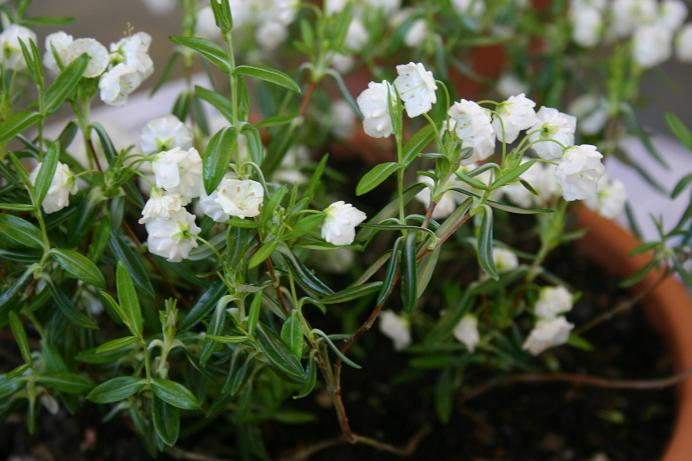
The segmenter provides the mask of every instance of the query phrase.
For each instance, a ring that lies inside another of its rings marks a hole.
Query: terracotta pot
[[[676,372],[692,367],[692,299],[687,289],[676,279],[671,277],[662,283],[644,298],[642,302],[652,325],[666,341]],[[578,214],[578,225],[589,230],[586,237],[580,241],[579,245],[586,254],[610,273],[623,278],[633,274],[650,260],[652,254],[643,254],[633,257],[628,254],[641,243],[637,238],[614,222],[604,218],[585,207],[580,207]],[[678,413],[672,436],[664,455],[661,459],[665,461],[689,461],[692,457],[692,377],[678,385]],[[646,278],[632,289],[635,293],[653,284],[661,273],[657,271],[651,271]]]

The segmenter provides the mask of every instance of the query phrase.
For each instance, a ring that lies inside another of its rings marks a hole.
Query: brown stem
[[[655,281],[645,288],[640,291],[634,297],[622,301],[608,311],[604,312],[576,330],[575,335],[581,335],[602,323],[616,316],[627,312],[653,291],[663,282],[664,282],[671,273],[670,269],[668,268],[662,271]]]
[[[87,148],[90,152],[90,153],[94,160],[96,165],[99,172],[103,172],[102,168],[91,137],[91,130],[88,128],[86,129],[90,132],[87,134],[85,134],[86,144],[87,142]]]
[[[692,375],[692,368],[688,368],[678,373],[663,378],[646,380],[630,380],[605,378],[572,373],[525,373],[515,374],[499,380],[489,382],[475,388],[463,394],[459,403],[464,403],[485,393],[497,387],[517,383],[560,382],[566,382],[578,385],[583,385],[608,389],[647,390],[658,390],[679,384]]]
[[[306,91],[300,106],[298,114],[300,116],[304,116],[306,112],[313,94],[317,86],[317,82],[311,81]]]
[[[423,228],[427,228],[427,227],[430,222],[432,218],[433,213],[437,204],[432,200],[431,200],[426,212],[426,213],[422,226]]]
[[[185,450],[175,447],[170,447],[165,450],[168,454],[177,459],[183,459],[193,461],[231,461],[231,460],[203,454],[201,453],[197,453]]]

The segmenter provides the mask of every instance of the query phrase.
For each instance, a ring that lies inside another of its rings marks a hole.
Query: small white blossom
[[[100,98],[104,103],[114,106],[120,106],[126,103],[129,95],[135,91],[141,85],[141,78],[139,72],[134,68],[121,63],[112,68],[102,75],[99,81]]]
[[[676,38],[676,53],[677,57],[681,62],[690,63],[692,62],[692,24],[687,24],[681,29]]]
[[[151,36],[144,32],[138,32],[133,35],[124,38],[110,45],[111,58],[116,64],[123,63],[127,66],[136,70],[140,78],[140,82],[151,76],[154,70],[153,62],[148,53],[151,42]]]
[[[335,53],[331,55],[331,59],[332,67],[342,74],[349,72],[353,68],[354,62],[354,57],[340,53]]]
[[[290,148],[284,156],[280,166],[272,177],[277,181],[290,184],[303,184],[307,181],[307,177],[299,170],[310,160],[310,154],[308,148],[304,145],[298,145]]]
[[[393,341],[394,349],[398,351],[402,350],[409,346],[412,341],[409,321],[405,318],[396,314],[390,310],[384,310],[380,315],[379,328],[382,333]]]
[[[161,218],[152,220],[145,225],[148,234],[147,245],[150,252],[154,254],[165,258],[171,262],[179,262],[188,257],[191,250],[199,245],[195,239],[201,229],[196,225],[194,216],[184,209],[182,209],[172,214],[169,218]]]
[[[367,43],[369,39],[369,34],[361,20],[355,17],[351,21],[344,42],[347,48],[353,51],[360,51]]]
[[[522,81],[514,74],[507,73],[502,75],[498,81],[496,87],[497,91],[501,96],[505,98],[522,93],[526,93],[528,91],[528,87],[526,83]]]
[[[101,76],[108,66],[110,62],[110,57],[107,48],[95,39],[91,38],[80,38],[73,41],[69,46],[66,52],[66,61],[62,64],[67,65],[85,53],[90,57],[89,61],[83,75],[86,78],[93,78]]]
[[[591,48],[597,45],[599,42],[603,26],[603,14],[595,8],[586,7],[570,11],[570,16],[572,27],[572,38],[575,43],[586,48]]]
[[[286,40],[288,33],[288,29],[286,25],[278,21],[269,21],[261,24],[256,31],[255,38],[258,44],[266,51],[273,51]]]
[[[573,100],[568,107],[568,112],[577,118],[577,128],[583,133],[587,135],[593,135],[599,133],[604,127],[608,119],[608,102],[605,98],[592,95],[582,95]]]
[[[537,317],[543,320],[550,320],[568,312],[572,309],[574,298],[568,290],[561,286],[545,287],[540,290],[539,296],[534,308],[534,312]]]
[[[683,25],[688,13],[687,8],[682,0],[663,0],[659,5],[659,9],[657,22],[670,30],[674,31],[678,29]]]
[[[403,65],[398,65],[396,68],[398,75],[394,82],[394,84],[404,104],[407,114],[411,119],[431,110],[433,104],[437,102],[436,94],[437,86],[433,74],[429,71],[420,63],[411,63]]]
[[[57,75],[60,70],[55,58],[56,54],[62,65],[66,65],[69,61],[68,54],[67,55],[70,46],[74,40],[72,36],[62,31],[60,31],[47,35],[45,41],[45,46],[46,50],[43,59],[43,63],[47,70],[53,75]]]
[[[31,30],[23,26],[15,24],[10,24],[0,34],[0,46],[1,50],[0,61],[6,69],[17,70],[22,70],[26,69],[27,65],[21,49],[20,40],[28,47],[31,40],[36,41],[36,34]]]
[[[498,140],[503,142],[503,132],[504,134],[504,142],[511,143],[517,139],[520,131],[527,129],[533,126],[536,122],[535,102],[528,98],[522,93],[515,96],[511,96],[505,101],[499,104],[496,109],[496,113],[493,117],[493,126]]]
[[[139,221],[140,224],[145,224],[151,222],[156,219],[165,218],[170,218],[183,208],[184,200],[178,193],[164,193],[155,188],[152,188],[150,197],[147,201],[142,211],[142,216]]]
[[[466,313],[453,330],[453,335],[457,340],[465,345],[469,352],[473,353],[476,347],[480,341],[480,337],[478,329],[478,322],[476,317]]]
[[[214,192],[216,201],[226,215],[242,218],[254,217],[259,215],[261,206],[264,198],[264,190],[261,184],[253,180],[243,180],[227,177],[225,177]]]
[[[432,214],[432,219],[441,219],[450,215],[456,208],[461,194],[455,191],[448,190],[452,187],[459,185],[454,179],[450,179],[444,187],[445,191],[438,200],[438,201]],[[426,208],[430,206],[431,195],[432,195],[431,189],[434,185],[433,179],[425,175],[420,175],[418,178],[418,182],[426,185],[427,186],[416,194],[415,198],[425,206]]]
[[[143,153],[153,153],[168,150],[177,147],[184,149],[188,149],[192,147],[193,140],[191,130],[175,116],[170,114],[150,120],[143,129],[140,139],[140,147]]]
[[[422,45],[428,33],[428,27],[426,19],[418,19],[411,24],[404,38],[404,44],[408,47],[412,48],[416,48]]]
[[[383,81],[382,83],[370,82],[367,89],[360,94],[357,99],[357,103],[363,115],[363,125],[365,133],[374,138],[383,138],[388,137],[392,134],[393,130],[389,108],[389,97],[395,97],[394,92],[389,82]]]
[[[610,180],[604,174],[598,184],[598,192],[586,198],[585,202],[588,207],[597,211],[603,216],[612,219],[619,217],[624,213],[627,195],[624,183],[619,180]]]
[[[195,35],[198,36],[213,40],[220,38],[221,32],[216,23],[212,7],[210,6],[205,6],[197,11],[195,26]],[[238,27],[237,26],[234,22],[234,27]],[[236,11],[232,10],[232,14]]]
[[[550,348],[564,344],[568,341],[570,333],[574,326],[563,317],[556,317],[558,318],[547,320],[539,320],[535,325],[533,329],[524,343],[523,349],[528,350],[532,355],[537,355]]]
[[[485,9],[485,0],[452,0],[452,5],[454,9],[458,14],[463,15],[467,15],[475,19],[479,17],[484,13]]]
[[[78,190],[76,182],[76,178],[67,165],[61,162],[58,162],[48,190],[42,204],[43,211],[48,214],[59,211],[69,205],[69,196],[77,193]],[[30,174],[30,181],[35,186],[36,179],[42,165],[40,162]]]
[[[174,148],[157,154],[155,159],[152,163],[152,168],[155,176],[156,186],[172,193],[178,192],[186,201],[199,196],[202,182],[202,160],[197,150],[193,148],[185,150],[178,147]]]
[[[564,199],[568,201],[579,200],[583,200],[596,193],[598,187],[598,183],[606,170],[601,162],[602,156],[593,145],[580,145],[567,148],[556,170],[557,180],[561,188]]]
[[[633,38],[632,53],[634,59],[642,68],[650,68],[658,65],[664,62],[671,57],[672,53],[673,32],[667,26],[658,24],[639,27],[636,31]]]
[[[536,114],[537,120],[535,124],[529,131],[533,132],[530,136],[530,140],[533,144],[534,151],[542,158],[548,160],[554,160],[562,156],[564,148],[573,144],[576,125],[576,117],[562,113],[556,109],[543,106]]]
[[[353,110],[349,104],[342,99],[333,102],[330,110],[331,120],[331,131],[337,136],[345,139],[351,136],[354,130],[356,119]]]
[[[366,214],[351,205],[342,201],[338,201],[333,203],[324,210],[325,218],[321,230],[321,235],[324,240],[334,245],[338,246],[351,244],[355,238],[355,227],[361,223],[367,218]]]
[[[488,110],[483,108],[474,102],[462,99],[454,104],[449,110],[448,114],[455,123],[455,131],[458,137],[461,139],[463,148],[473,148],[473,154],[467,161],[475,161],[484,160],[494,153],[496,137]]]
[[[344,9],[347,3],[347,0],[325,0],[324,5],[326,13],[329,15],[340,12]]]
[[[630,34],[638,27],[644,24],[651,23],[656,19],[657,11],[657,4],[656,0],[614,0],[611,5],[611,13],[612,17],[611,24],[612,31],[616,37],[621,38]]]
[[[496,247],[493,250],[493,257],[494,263],[499,273],[507,272],[517,268],[519,263],[516,254],[510,250],[504,248]]]

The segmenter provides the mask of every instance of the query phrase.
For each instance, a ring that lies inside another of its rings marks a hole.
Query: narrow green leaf
[[[62,314],[72,323],[80,327],[88,329],[98,329],[97,323],[91,318],[77,308],[77,307],[60,288],[56,287],[51,280],[48,285],[55,303]]]
[[[16,295],[18,295],[33,277],[33,274],[31,268],[29,268],[11,283],[9,287],[0,294],[0,314],[4,314],[5,311],[8,310],[14,306],[12,302]]]
[[[87,399],[94,403],[103,404],[118,402],[126,399],[143,389],[146,384],[146,380],[128,376],[123,377],[117,377],[100,384],[91,390],[91,392],[87,395]]]
[[[106,289],[106,284],[103,275],[96,265],[85,256],[75,250],[63,249],[51,249],[51,254],[58,263],[69,275],[86,283],[102,289]]]
[[[231,67],[228,61],[226,52],[217,44],[206,39],[198,37],[171,36],[170,41],[175,44],[181,45],[190,48],[198,53],[225,73],[230,75],[231,71]]]
[[[92,389],[95,384],[88,377],[75,373],[64,371],[49,374],[39,375],[37,379],[38,382],[46,386],[64,393],[73,394],[82,394]]]
[[[20,351],[22,357],[25,363],[32,364],[32,359],[26,332],[22,323],[18,316],[14,312],[10,312],[8,317],[10,328]]]
[[[251,303],[248,316],[248,334],[252,336],[258,323],[261,311],[262,302],[263,298],[263,291],[258,291],[254,296]]]
[[[200,297],[184,318],[180,324],[180,330],[183,331],[188,330],[197,324],[205,318],[209,312],[211,312],[216,304],[223,295],[226,294],[226,286],[220,281],[214,281],[209,287]]]
[[[296,357],[300,360],[304,345],[302,326],[298,311],[294,310],[284,323],[282,327],[280,335],[282,340]]]
[[[269,330],[259,324],[256,333],[257,345],[271,366],[285,376],[293,381],[303,383],[306,377],[300,362],[279,337]]]
[[[313,329],[312,331],[322,337],[335,354],[337,355],[342,362],[354,368],[358,369],[362,368],[361,366],[351,360],[342,353],[340,349],[336,346],[328,335],[322,331],[318,329]]]
[[[403,147],[403,153],[402,157],[405,164],[408,165],[435,139],[435,131],[431,125],[427,124],[413,135],[408,140]]]
[[[692,173],[689,173],[678,181],[678,183],[674,187],[671,193],[671,198],[676,199],[692,182]]]
[[[317,371],[316,360],[311,356],[308,362],[307,373],[307,378],[305,383],[298,392],[295,396],[294,394],[293,399],[298,399],[303,398],[310,394],[314,388],[316,384],[317,380]]]
[[[377,305],[383,305],[386,299],[388,298],[392,291],[397,278],[401,253],[401,248],[403,244],[403,237],[399,237],[395,242],[392,250],[392,254],[386,269],[385,276],[377,298]]]
[[[401,274],[401,296],[404,309],[407,313],[411,313],[415,310],[417,302],[417,291],[416,246],[416,233],[411,232],[406,237],[402,251]]]
[[[49,189],[56,170],[60,153],[60,147],[58,143],[52,143],[49,147],[47,153],[42,162],[34,184],[36,203],[37,208],[41,206]]]
[[[360,196],[374,189],[387,179],[394,173],[398,171],[401,167],[397,162],[386,162],[377,165],[365,174],[360,180],[356,188],[356,195]]]
[[[498,274],[495,266],[493,254],[493,217],[492,208],[486,204],[482,206],[481,220],[479,229],[477,246],[479,263],[485,272],[493,279],[498,279]]]
[[[204,336],[212,341],[217,342],[223,344],[238,344],[243,343],[249,341],[248,337],[243,335],[235,336],[225,336],[211,335],[209,334]]]
[[[133,250],[131,246],[127,244],[126,240],[114,231],[111,235],[109,242],[110,247],[117,259],[123,263],[139,289],[152,298],[154,297],[154,289],[149,278],[147,270],[146,270],[141,256]]]
[[[47,89],[44,98],[44,109],[46,114],[50,114],[58,110],[68,98],[72,95],[80,81],[89,61],[89,56],[84,53],[65,67],[53,82]]]
[[[263,245],[253,254],[248,263],[248,268],[253,268],[257,266],[263,262],[272,255],[280,241],[278,238],[272,237],[263,243]]]
[[[0,124],[0,144],[4,144],[26,129],[37,123],[43,116],[37,112],[18,112],[7,119]]]
[[[43,249],[43,242],[40,231],[37,227],[25,220],[14,215],[0,214],[0,233],[12,240],[20,244],[30,248]]]
[[[152,403],[152,418],[155,431],[158,436],[165,445],[170,446],[174,446],[179,436],[180,428],[180,411],[175,407],[154,396]]]
[[[510,171],[505,173],[496,179],[492,184],[492,189],[497,189],[514,181],[535,164],[538,161],[534,159],[522,163],[515,168]]]
[[[143,333],[142,324],[142,315],[138,297],[135,288],[134,283],[124,264],[118,260],[116,272],[116,285],[119,303],[122,310],[126,317],[121,320],[127,325],[134,336],[141,338]]]
[[[200,408],[200,404],[198,400],[192,392],[182,384],[167,379],[155,378],[151,382],[151,388],[156,397],[169,404],[177,408],[188,410],[192,410]]]
[[[196,97],[205,101],[210,104],[216,109],[228,120],[232,120],[232,104],[230,100],[224,96],[212,90],[199,86],[195,86],[195,95]]]
[[[383,285],[383,283],[379,281],[367,283],[359,285],[351,286],[344,289],[324,298],[320,299],[320,302],[324,304],[339,304],[361,298],[380,291]]]
[[[236,130],[232,127],[227,127],[216,133],[210,140],[204,155],[203,162],[203,174],[204,186],[207,193],[211,194],[216,188],[229,170],[230,164],[233,154],[233,150],[236,144]]]
[[[95,348],[95,352],[98,354],[105,354],[116,351],[120,351],[124,349],[127,349],[137,343],[138,339],[134,336],[125,336],[127,337],[118,338],[104,343]]]
[[[692,150],[692,132],[686,126],[684,122],[673,113],[666,113],[666,121],[671,131],[676,137],[684,145],[689,149]]]
[[[236,67],[234,72],[236,76],[246,76],[265,81],[287,89],[296,93],[301,94],[300,86],[288,75],[278,70],[263,66],[256,66],[242,65]]]

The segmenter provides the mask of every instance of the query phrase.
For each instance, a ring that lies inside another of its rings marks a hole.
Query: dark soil
[[[675,392],[671,389],[660,391],[613,391],[562,384],[519,384],[493,390],[456,408],[450,422],[444,426],[437,421],[431,395],[421,395],[419,381],[394,386],[390,383],[408,365],[406,354],[392,354],[390,343],[376,331],[368,335],[368,356],[360,359],[365,371],[345,369],[343,378],[344,398],[355,431],[394,444],[403,444],[425,424],[432,428],[410,460],[590,460],[597,454],[606,454],[609,460],[650,461],[659,458],[671,433],[675,412]],[[102,424],[102,415],[89,405],[78,416],[68,415],[63,410],[55,417],[42,412],[35,437],[28,437],[22,417],[12,417],[0,426],[0,459],[49,461],[124,460],[131,461],[150,459],[123,418]],[[640,379],[658,377],[671,373],[669,360],[660,338],[650,327],[641,308],[637,306],[633,311],[592,330],[586,338],[597,348],[591,353],[567,347],[560,348],[555,355],[564,370],[609,377]],[[556,255],[551,264],[557,274],[569,272],[575,287],[585,293],[570,316],[577,325],[626,296],[617,286],[617,281],[605,275],[596,267],[572,253],[569,259]],[[298,404],[316,414],[318,423],[288,427],[271,423],[264,426],[267,449],[277,458],[339,434],[338,425],[331,409],[318,391],[315,397]],[[231,459],[235,440],[230,428],[220,422],[180,442],[182,449]],[[317,453],[309,459],[316,461],[376,460],[381,461],[400,458],[362,446],[339,445]],[[469,371],[468,383],[481,384],[483,376]],[[3,339],[0,347],[5,351],[15,351],[11,340]],[[7,354],[2,354],[3,369],[7,364]],[[163,455],[159,459],[174,459]]]

